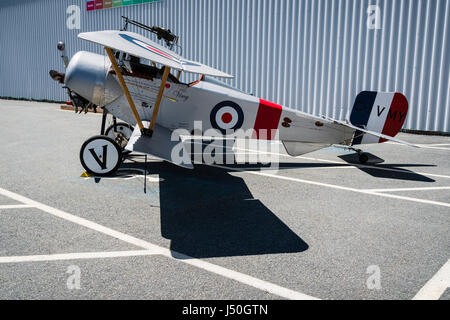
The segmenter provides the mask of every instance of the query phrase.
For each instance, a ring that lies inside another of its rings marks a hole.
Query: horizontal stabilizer
[[[154,130],[152,137],[144,136],[141,133],[137,125],[125,149],[134,152],[138,152],[151,155],[179,166],[190,169],[194,169],[188,152],[185,147],[183,142],[179,139],[172,141],[172,131],[156,124]],[[148,127],[150,122],[142,121],[144,127]]]
[[[407,145],[413,147],[420,148],[420,146],[401,140],[390,136],[375,132],[363,129],[362,129],[347,122],[331,119],[327,119],[329,120],[347,127],[354,129],[363,133],[368,134],[375,137],[396,142],[402,144]]]

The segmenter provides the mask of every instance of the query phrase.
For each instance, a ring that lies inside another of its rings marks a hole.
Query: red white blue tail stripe
[[[405,122],[408,109],[408,103],[406,97],[400,93],[396,93],[374,92],[364,91],[357,96],[350,118],[350,122],[354,125],[363,129],[374,132],[379,133],[393,137],[399,132]],[[352,145],[363,144],[381,143],[386,140],[369,134],[365,134],[360,131],[356,131]]]

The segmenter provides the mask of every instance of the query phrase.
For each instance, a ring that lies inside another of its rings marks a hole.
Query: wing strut
[[[123,76],[115,58],[111,48],[107,47],[105,47],[105,49],[108,55],[117,76],[120,84],[124,93],[135,118],[139,127],[139,128],[143,135],[147,135],[147,129],[143,127],[142,121],[133,101],[131,97],[130,93],[124,80]]]
[[[154,129],[157,117],[161,103],[163,96],[166,84],[170,71],[170,67],[166,66],[165,66],[159,91],[154,109],[152,118],[149,129],[148,129],[150,136],[153,134]]]

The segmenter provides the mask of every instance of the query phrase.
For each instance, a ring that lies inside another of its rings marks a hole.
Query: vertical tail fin
[[[405,96],[400,93],[374,92],[368,91],[364,91],[357,95],[351,114],[350,119],[351,124],[360,128],[392,137],[395,137],[402,127],[406,119],[408,108],[408,102]],[[381,143],[387,140],[357,130],[354,135],[352,145]]]

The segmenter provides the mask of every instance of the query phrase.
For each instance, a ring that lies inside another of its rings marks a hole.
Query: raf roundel
[[[212,127],[217,130],[221,131],[222,134],[226,134],[227,132],[236,130],[241,128],[243,124],[244,120],[244,114],[241,108],[237,103],[230,101],[225,101],[216,105],[211,112],[210,118]]]

